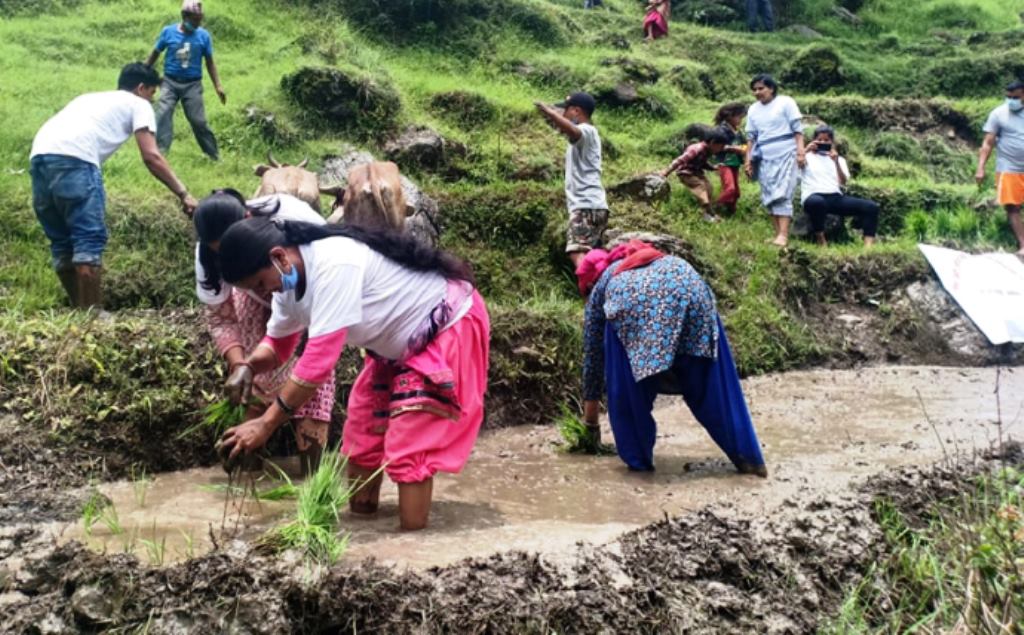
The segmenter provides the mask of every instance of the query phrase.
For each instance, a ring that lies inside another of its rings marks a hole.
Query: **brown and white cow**
[[[320,192],[335,197],[329,222],[351,224],[370,229],[390,229],[402,231],[405,225],[405,219],[416,210],[407,202],[403,192],[400,173],[397,165],[392,162],[371,162],[352,167],[347,174],[347,187],[336,186],[331,188],[321,188]]]
[[[304,169],[308,163],[308,158],[303,160],[298,165],[280,164],[268,151],[268,161],[270,165],[260,165],[256,167],[255,174],[261,178],[261,184],[255,195],[257,197],[278,193],[285,193],[296,197],[310,205],[315,211],[320,212],[320,193],[317,173]]]

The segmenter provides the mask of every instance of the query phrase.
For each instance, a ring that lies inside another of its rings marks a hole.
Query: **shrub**
[[[285,93],[306,115],[314,123],[322,127],[353,134],[362,137],[374,136],[393,130],[396,126],[401,105],[398,93],[387,79],[380,77],[372,77],[359,71],[336,68],[323,68],[305,67],[281,79],[281,86]]]
[[[801,51],[792,61],[788,68],[781,75],[781,81],[789,87],[815,92],[825,92],[829,89],[843,86],[846,81],[846,74],[841,57],[831,46],[823,44],[815,44]]]
[[[486,98],[479,94],[463,91],[450,91],[452,92],[437,93],[430,99],[430,107],[434,111],[462,128],[469,129],[489,123],[497,116],[497,110]]]
[[[923,161],[922,151],[917,141],[912,137],[906,134],[893,132],[881,132],[868,141],[865,147],[866,151],[873,156],[889,158],[902,162],[919,163]]]

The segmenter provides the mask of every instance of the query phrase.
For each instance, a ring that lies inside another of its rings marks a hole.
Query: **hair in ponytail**
[[[245,201],[240,193],[232,189],[224,189],[215,191],[200,202],[193,216],[193,221],[199,241],[199,260],[207,277],[199,282],[203,288],[219,294],[221,290],[221,272],[217,255],[207,244],[219,241],[230,226],[244,218],[246,211]]]
[[[446,278],[463,280],[473,283],[474,278],[468,263],[447,252],[425,245],[408,235],[392,231],[367,229],[352,225],[315,224],[264,218],[252,218],[234,224],[226,231],[221,239],[219,254],[222,275],[227,282],[236,283],[271,265],[269,253],[273,247],[296,246],[335,236],[347,237],[365,244],[374,251],[404,267],[417,271],[438,273]]]

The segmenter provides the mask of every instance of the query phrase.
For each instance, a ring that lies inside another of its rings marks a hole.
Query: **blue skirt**
[[[604,344],[609,417],[619,456],[633,470],[654,470],[653,451],[656,438],[656,423],[652,414],[655,398],[660,393],[681,394],[696,419],[737,468],[744,470],[763,467],[764,461],[720,317],[716,316],[718,335],[717,359],[681,355],[675,358],[671,371],[635,382],[627,353],[619,340],[611,320],[606,325]]]

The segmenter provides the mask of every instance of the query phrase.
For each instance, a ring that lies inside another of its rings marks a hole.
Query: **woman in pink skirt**
[[[450,255],[423,245],[406,235],[351,226],[318,225],[254,218],[232,225],[220,242],[220,264],[224,279],[240,288],[273,295],[273,310],[266,337],[228,379],[244,395],[251,387],[253,375],[269,371],[291,356],[302,332],[308,329],[309,340],[285,387],[265,414],[227,431],[221,440],[234,456],[261,448],[276,428],[312,397],[330,373],[345,343],[368,350],[365,365],[351,392],[341,452],[348,458],[349,479],[365,483],[350,503],[353,513],[374,513],[378,506],[381,468],[398,484],[400,525],[408,531],[426,527],[432,498],[432,478],[439,471],[458,473],[466,463],[482,424],[489,349],[489,320],[484,301],[474,289],[468,265]]]
[[[238,192],[228,189],[218,191],[201,201],[193,218],[199,239],[196,248],[196,289],[198,298],[205,306],[204,315],[208,330],[220,353],[226,361],[231,375],[265,336],[267,323],[271,315],[271,293],[260,294],[232,287],[221,279],[217,254],[221,237],[230,225],[247,217],[256,216],[323,224],[323,218],[303,201],[286,194],[276,194],[246,202]],[[291,421],[304,473],[315,467],[326,444],[334,401],[335,383],[333,372],[308,402],[294,413]],[[297,360],[290,360],[275,370],[254,377],[253,393],[263,405],[250,409],[249,414],[255,416],[265,409],[284,384]]]
[[[668,20],[670,16],[671,8],[671,4],[670,0],[649,0],[643,24],[643,29],[646,42],[663,37],[668,36]]]

